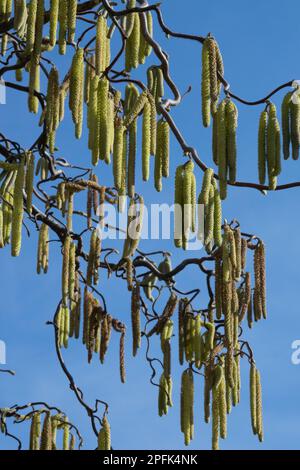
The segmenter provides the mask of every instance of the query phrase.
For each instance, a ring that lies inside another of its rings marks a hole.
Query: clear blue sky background
[[[248,362],[242,364],[242,401],[229,418],[228,439],[220,444],[223,449],[298,449],[300,440],[299,367],[291,363],[291,343],[300,337],[299,286],[299,188],[271,194],[265,197],[255,190],[230,188],[228,198],[224,205],[224,216],[228,219],[237,218],[245,231],[258,234],[267,244],[268,320],[255,325],[252,332],[245,327],[244,336],[252,344],[258,366],[262,372],[265,440],[262,445],[252,436],[250,427],[248,381]],[[52,328],[45,324],[52,316],[60,297],[60,258],[57,244],[51,244],[49,275],[39,277],[35,274],[36,252],[36,230],[31,226],[31,238],[27,239],[25,233],[21,257],[12,259],[7,248],[1,251],[0,283],[1,287],[0,338],[7,343],[7,367],[16,370],[16,377],[0,375],[0,407],[42,400],[63,408],[85,437],[85,449],[94,448],[96,443],[84,411],[77,403],[57,362],[54,350]],[[230,0],[226,2],[219,0],[211,2],[164,0],[161,7],[166,21],[174,30],[204,35],[211,31],[220,44],[225,64],[225,75],[234,93],[251,100],[263,97],[272,89],[289,80],[300,78],[299,63],[299,2],[292,0],[287,3],[279,0],[257,2]],[[117,449],[184,449],[179,426],[179,409],[180,369],[176,364],[177,338],[173,341],[174,406],[167,417],[159,418],[157,414],[157,389],[148,383],[151,372],[145,360],[145,343],[136,359],[131,358],[130,327],[128,329],[126,361],[127,367],[127,384],[120,385],[116,352],[118,336],[114,334],[105,365],[101,366],[95,358],[92,365],[86,364],[86,352],[80,341],[71,341],[71,347],[64,353],[66,362],[89,403],[93,404],[96,397],[109,401],[113,446]],[[160,34],[155,23],[155,34],[170,55],[172,75],[183,93],[192,84],[192,91],[172,113],[188,142],[196,147],[205,164],[211,165],[211,130],[202,128],[200,94],[201,48],[199,44],[175,39],[168,40]],[[238,104],[239,114],[238,143],[238,179],[245,181],[257,181],[257,125],[262,106],[248,107]],[[24,147],[32,142],[36,132],[36,118],[28,115],[25,97],[8,89],[7,105],[0,107],[1,132],[22,143]],[[104,271],[101,275],[100,288],[106,295],[109,312],[129,325],[130,299],[126,289],[114,280],[107,283]],[[85,166],[90,165],[90,156],[86,148],[86,132],[81,142],[74,141],[69,113],[58,134],[58,144],[62,155]],[[195,390],[195,437],[190,449],[210,449],[210,426],[203,423],[203,381],[197,378]],[[164,183],[164,191],[158,196],[150,182],[145,185],[141,181],[139,168],[137,190],[144,192],[147,202],[172,202],[173,180]],[[181,289],[203,288],[200,304],[206,303],[204,278],[196,270],[188,269],[177,279]],[[281,183],[300,179],[300,162],[286,161],[279,179]],[[172,249],[175,266],[187,254],[174,250],[172,243],[145,242],[144,249]],[[171,147],[172,175],[182,159],[182,152],[173,138]],[[111,183],[111,170],[99,165],[96,171],[101,181]],[[26,440],[29,431],[25,424],[11,429]],[[14,442],[0,437],[0,449],[14,448]],[[58,61],[64,69],[69,66],[71,58],[67,57]],[[284,93],[279,93],[274,100],[279,107]],[[198,188],[201,183],[202,173],[196,169]]]

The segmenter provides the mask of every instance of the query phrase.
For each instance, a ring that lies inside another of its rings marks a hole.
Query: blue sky
[[[291,343],[300,338],[299,291],[299,219],[298,188],[264,196],[255,190],[231,188],[223,208],[226,219],[237,218],[246,232],[258,234],[267,244],[268,321],[257,323],[251,332],[245,327],[244,336],[252,344],[257,364],[262,373],[265,439],[262,445],[252,436],[250,427],[247,361],[242,366],[242,401],[229,418],[228,439],[220,444],[222,449],[298,449],[300,440],[298,391],[300,366],[293,365]],[[18,259],[12,259],[7,248],[1,251],[0,283],[1,287],[0,338],[7,344],[7,367],[16,370],[16,377],[0,375],[0,407],[43,400],[63,408],[72,422],[77,423],[85,439],[85,449],[95,448],[95,438],[91,432],[88,419],[72,394],[56,360],[53,343],[53,330],[45,324],[52,316],[60,297],[60,260],[58,243],[52,243],[50,249],[50,268],[47,276],[36,276],[35,271],[37,237],[33,226],[28,240],[24,232],[22,252]],[[288,4],[278,0],[257,2],[230,0],[225,3],[220,0],[211,2],[164,0],[161,5],[165,20],[173,30],[204,35],[211,31],[219,42],[225,65],[225,75],[234,93],[248,100],[261,98],[274,88],[287,81],[300,78],[298,54],[300,2],[291,0]],[[181,369],[176,365],[177,341],[174,337],[173,354],[174,405],[167,417],[159,418],[157,412],[157,388],[149,384],[151,372],[145,360],[145,343],[136,359],[131,358],[130,327],[127,342],[127,384],[120,385],[116,352],[118,336],[114,335],[104,367],[94,360],[92,365],[87,365],[86,352],[80,341],[71,341],[71,347],[64,353],[66,362],[89,403],[93,404],[96,397],[110,402],[109,418],[112,428],[112,444],[115,449],[184,449],[179,426],[179,394]],[[167,39],[160,33],[155,22],[155,34],[170,55],[171,72],[182,93],[191,85],[193,90],[172,113],[188,142],[195,147],[205,163],[211,165],[211,129],[202,128],[200,95],[201,49],[200,44],[174,39]],[[237,103],[239,114],[238,143],[238,180],[257,181],[257,125],[262,106],[248,107]],[[0,107],[1,132],[18,141],[25,147],[32,142],[37,131],[36,118],[27,113],[25,97],[8,89],[7,105]],[[130,325],[130,299],[125,287],[113,279],[107,282],[105,272],[101,272],[99,289],[105,293],[110,313]],[[57,135],[60,154],[84,166],[90,166],[90,156],[86,148],[86,132],[80,142],[75,141],[69,113]],[[210,449],[210,426],[203,423],[203,382],[197,378],[195,398],[195,438],[189,449]],[[139,167],[137,187],[145,196],[147,202],[173,202],[173,178],[166,181],[162,194],[155,193],[152,182],[142,184]],[[205,281],[196,270],[190,268],[178,277],[178,286],[183,289],[203,288],[202,300],[205,304]],[[299,180],[300,162],[284,161],[279,183]],[[170,249],[174,255],[173,264],[178,264],[187,254],[174,250],[172,242],[146,241],[144,249]],[[182,160],[182,151],[172,137],[171,146],[171,175]],[[96,170],[100,180],[111,185],[111,169],[99,165]],[[26,440],[29,433],[26,424],[11,429]],[[0,449],[14,448],[14,442],[0,437]],[[58,59],[64,70],[71,63],[69,54],[65,59]],[[274,102],[280,107],[283,92],[274,97]],[[195,169],[199,189],[202,177],[201,172]],[[145,67],[135,76],[144,77]],[[155,340],[152,351],[157,352]]]

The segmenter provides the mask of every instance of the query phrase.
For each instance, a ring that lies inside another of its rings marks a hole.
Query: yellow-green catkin
[[[47,104],[45,120],[46,124],[48,142],[50,152],[53,153],[55,149],[55,133],[59,123],[59,78],[57,68],[53,67],[50,72],[48,81],[47,94]]]
[[[71,243],[70,247],[69,262],[69,291],[70,307],[71,312],[72,310],[75,299],[75,287],[76,267],[76,247],[75,243]]]
[[[252,429],[254,434],[257,434],[258,425],[257,424],[257,396],[256,375],[256,368],[254,364],[255,363],[251,363],[250,370],[250,412]]]
[[[38,0],[37,7],[36,18],[35,33],[34,46],[34,50],[35,54],[40,54],[41,52],[41,48],[43,36],[44,15],[44,0]]]
[[[226,140],[226,120],[225,115],[226,101],[224,100],[218,105],[217,116],[217,150],[218,158],[219,180],[219,186],[220,196],[223,201],[226,198],[227,192],[227,163]]]
[[[151,103],[147,100],[144,106],[143,113],[143,117],[142,140],[142,175],[144,181],[148,181],[150,173],[150,164],[151,142]]]
[[[136,356],[137,352],[141,345],[141,341],[140,310],[140,287],[138,283],[132,288],[131,305],[131,318],[132,328],[133,350],[133,356]]]
[[[229,179],[230,183],[234,183],[236,179],[237,159],[237,151],[236,136],[237,122],[238,112],[236,107],[232,100],[227,100],[225,109],[226,129],[226,149],[228,162],[229,172]]]
[[[257,369],[256,372],[256,404],[257,422],[256,420],[257,426],[257,434],[260,442],[262,442],[264,437],[263,432],[263,428],[262,407],[262,393],[261,384],[260,373]]]
[[[207,251],[210,251],[213,238],[214,234],[214,192],[215,190],[213,185],[210,186],[209,198],[207,206],[205,206],[205,236],[204,241]]]
[[[12,256],[19,256],[21,248],[22,225],[23,221],[23,192],[25,181],[25,172],[24,159],[22,158],[18,168],[17,174],[14,187],[13,200],[12,226],[11,239],[11,252]]]
[[[65,239],[63,247],[63,255],[62,276],[62,294],[63,302],[64,306],[67,306],[69,294],[69,263],[71,238],[70,238],[69,234]]]
[[[163,155],[163,150],[162,148],[164,136],[163,138],[164,131],[163,126],[163,120],[159,120],[157,126],[157,136],[156,153],[155,157],[154,174],[154,183],[156,191],[160,192],[162,189],[162,169],[163,161],[162,163]]]
[[[37,14],[37,8],[38,4],[37,0],[31,0],[28,7],[27,29],[26,38],[26,54],[28,54],[33,50],[35,39],[36,18]]]
[[[215,104],[218,98],[218,82],[217,71],[216,48],[216,44],[214,39],[210,37],[206,39],[207,43],[209,59],[210,75],[210,88],[211,102],[212,110],[215,106]]]
[[[177,248],[182,247],[183,239],[183,235],[182,231],[183,225],[183,212],[182,208],[183,204],[183,185],[184,167],[185,166],[181,165],[177,167],[175,177],[175,185],[174,206],[175,204],[174,213],[174,243]]]
[[[202,49],[202,120],[204,127],[208,127],[210,124],[210,118],[211,114],[210,109],[211,105],[210,82],[210,65],[209,58],[208,43],[205,39]]]
[[[219,364],[216,368],[214,372],[214,381],[212,389],[212,450],[219,450],[220,423],[220,388],[222,380],[222,368]]]
[[[49,256],[49,230],[48,226],[44,223],[40,227],[38,243],[37,266],[37,272],[39,275],[42,270],[46,274],[48,270]]]
[[[59,24],[59,39],[58,37],[59,53],[63,56],[66,52],[66,38],[68,23],[68,0],[59,0],[59,12],[58,16]]]
[[[58,0],[51,0],[50,3],[50,20],[49,37],[49,41],[50,47],[51,49],[55,47],[56,43],[57,33],[58,17],[59,9],[59,5],[60,1]]]
[[[209,201],[210,187],[211,189],[212,180],[214,173],[213,169],[209,168],[205,170],[202,183],[202,187],[201,192],[199,198],[199,203],[202,204],[207,205]]]
[[[98,87],[98,102],[99,130],[99,155],[100,159],[105,161],[106,163],[110,163],[110,156],[109,133],[109,127],[107,118],[108,110],[108,99],[109,83],[106,78],[102,78],[99,82]]]
[[[268,114],[267,137],[267,161],[269,184],[269,190],[275,190],[277,185],[277,177],[279,174],[281,169],[280,166],[280,130],[276,112],[276,108],[275,104],[271,103],[268,106]]]
[[[167,414],[168,412],[168,389],[167,378],[166,378],[164,373],[162,373],[159,384],[158,405],[158,413],[160,417]]]
[[[40,57],[38,54],[32,53],[30,61],[29,80],[28,106],[29,111],[35,114],[38,114],[38,109],[39,101],[34,92],[39,92],[40,88]]]
[[[87,62],[85,68],[84,89],[84,102],[88,104],[89,102],[91,86],[91,81],[95,74],[95,69],[94,71],[95,63],[95,55],[92,55],[87,57]]]
[[[25,180],[26,202],[26,208],[28,213],[31,214],[32,212],[32,197],[33,193],[34,171],[34,167],[35,161],[33,153],[31,153],[31,152],[27,154],[26,161],[26,176]]]
[[[67,422],[65,422],[63,426],[63,450],[69,450],[69,442],[70,432],[70,428]],[[66,419],[67,421],[67,418]]]
[[[132,13],[133,21],[133,27],[131,33],[126,41],[125,60],[125,67],[126,71],[130,71],[133,68],[137,68],[139,64],[140,37],[141,34],[140,29],[140,19],[138,13]]]
[[[83,98],[84,84],[84,51],[82,48],[78,48],[74,56],[72,61],[70,81],[69,107],[72,113],[72,118],[75,125],[75,132],[76,138],[80,138],[82,129]]]
[[[293,160],[298,160],[299,156],[300,140],[300,103],[299,98],[297,95],[290,103],[290,124],[291,128],[290,131],[290,135],[292,147],[292,156]]]
[[[151,54],[152,48],[151,44],[144,38],[142,27],[141,28],[140,39],[139,58],[139,62],[140,64],[144,64],[147,57]],[[150,11],[149,11],[144,14],[145,21],[146,19],[145,24],[148,34],[152,37],[153,33],[153,22],[152,15]]]
[[[27,18],[28,14],[27,11],[26,0],[15,0],[14,3],[14,28],[20,37],[23,39],[26,28]]]
[[[125,31],[128,38],[131,34],[133,29],[134,23],[134,18],[135,18],[133,14],[128,14],[126,17],[126,26]],[[127,0],[126,10],[130,10],[136,7],[136,0]]]
[[[52,450],[52,431],[51,420],[51,416],[50,412],[46,412],[45,414],[42,431],[41,435],[41,439],[40,450]]]
[[[151,155],[155,156],[156,152],[156,148],[157,138],[156,133],[157,135],[157,115],[156,106],[154,98],[151,93],[147,93],[147,97],[151,107],[151,117],[150,121],[151,137],[150,151]]]
[[[260,116],[258,136],[258,166],[259,184],[265,184],[266,175],[267,153],[267,131],[268,115],[267,111],[263,111]]]
[[[222,243],[222,205],[220,195],[218,190],[216,186],[214,189],[214,227],[213,231],[214,243],[219,247],[221,247]]]
[[[196,178],[193,172],[191,175],[192,180],[191,183],[191,209],[192,213],[191,218],[192,216],[191,228],[191,230],[194,234],[196,231],[196,219],[197,199],[197,187]]]
[[[106,66],[106,51],[107,53],[106,44],[106,22],[105,18],[100,14],[97,21],[96,34],[95,59],[96,74],[99,75],[105,70]]]
[[[169,164],[170,156],[170,130],[168,122],[163,120],[161,124],[162,129],[161,132],[161,139],[159,143],[158,142],[158,147],[157,151],[159,151],[161,155],[162,176],[166,178],[167,177],[169,176],[169,168],[170,162]]]
[[[123,121],[122,118],[116,117],[115,122],[115,134],[113,149],[113,166],[114,184],[118,192],[121,188],[122,182],[122,174],[123,152],[123,142],[125,129],[123,125]]]
[[[184,172],[182,184],[182,198],[183,220],[183,248],[187,250],[190,231],[192,227],[192,173],[194,168],[194,164],[191,160],[184,165]]]
[[[194,388],[193,373],[191,369],[189,369],[184,371],[182,375],[181,388],[181,431],[184,435],[184,442],[187,447],[194,436]]]
[[[133,198],[135,194],[135,186],[136,160],[137,138],[137,121],[135,120],[129,125],[128,136],[128,156],[127,179],[127,191],[129,198]]]
[[[34,413],[31,419],[30,434],[30,440],[29,449],[32,450],[39,450],[40,446],[40,441],[39,443],[40,435],[40,424],[41,426],[40,419],[40,414],[38,413]]]
[[[98,449],[96,450],[110,450],[111,448],[111,431],[110,426],[108,420],[106,416],[105,415],[102,421],[102,426],[99,432],[98,437]]]
[[[99,158],[99,125],[98,102],[98,90],[99,78],[96,74],[91,80],[91,85],[89,102],[88,107],[88,126],[89,130],[88,145],[89,148],[92,152],[92,164],[97,166]]]
[[[68,42],[73,43],[75,38],[76,24],[77,4],[77,0],[69,0],[68,3],[68,12],[67,17],[68,17],[67,21],[68,31]]]
[[[281,119],[282,129],[283,147],[283,151],[284,159],[286,160],[289,158],[290,154],[291,132],[291,99],[294,92],[288,92],[284,97],[282,102],[281,109]]]

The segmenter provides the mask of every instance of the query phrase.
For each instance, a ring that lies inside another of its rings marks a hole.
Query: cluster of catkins
[[[218,190],[213,170],[209,168],[205,171],[202,183],[202,187],[197,200],[196,191],[196,180],[193,171],[194,165],[192,161],[191,161],[177,167],[175,178],[175,189],[174,232],[174,242],[176,247],[188,248],[188,244],[190,233],[197,231],[197,237],[204,245],[207,251],[210,252],[214,246],[222,246],[222,211],[220,190]],[[196,227],[196,216],[198,213],[198,227]],[[204,220],[204,234],[201,221]]]
[[[146,59],[150,54],[152,50],[151,46],[145,39],[143,31],[143,26],[151,37],[153,28],[151,11],[141,16],[136,12],[126,15],[122,20],[122,26],[126,34],[127,39],[125,53],[125,65],[126,71],[130,71],[133,68],[137,68],[139,64],[144,64]],[[127,8],[130,9],[136,7],[136,0],[127,0]],[[140,23],[144,21],[144,25]]]
[[[213,119],[212,146],[213,161],[218,166],[219,188],[221,199],[225,199],[227,194],[227,183],[234,184],[236,180],[237,166],[237,147],[236,138],[238,111],[227,90],[225,90],[226,97],[218,104],[224,70],[222,59],[218,46],[214,38],[209,36],[203,41],[202,60],[202,120],[205,127],[210,126],[211,115]],[[266,100],[266,106],[260,115],[258,135],[258,176],[260,185],[265,185],[267,178],[269,190],[275,190],[277,186],[277,178],[281,172],[281,131],[275,104]],[[286,161],[291,153],[294,160],[299,159],[300,139],[300,105],[298,89],[287,93],[283,98],[281,110],[282,144],[283,157]]]
[[[202,115],[203,125],[207,128],[210,124],[212,115],[213,120],[213,136],[212,149],[214,163],[218,166],[219,184],[219,190],[221,199],[225,199],[227,195],[227,181],[233,184],[236,180],[236,160],[237,156],[236,143],[236,136],[238,112],[236,106],[228,96],[219,103],[222,82],[221,82],[224,72],[222,57],[217,43],[214,38],[209,36],[204,40],[202,52]]]
[[[75,136],[81,138],[83,119],[83,102],[87,104],[87,122],[89,133],[88,144],[92,154],[92,163],[96,166],[99,160],[109,163],[113,154],[113,163],[114,183],[121,196],[128,194],[132,198],[135,193],[135,163],[137,140],[137,119],[140,113],[143,117],[142,158],[143,178],[147,182],[150,172],[150,155],[155,156],[155,186],[158,192],[162,190],[162,177],[169,176],[169,125],[163,118],[157,123],[157,109],[164,92],[162,70],[158,67],[151,68],[148,72],[149,88],[140,94],[133,84],[128,85],[123,101],[120,92],[112,89],[105,74],[110,62],[110,32],[105,15],[99,14],[96,27],[95,51],[94,55],[85,54],[85,50],[79,47],[75,51],[69,73],[60,85],[57,68],[53,67],[49,74],[47,93],[47,105],[43,110],[39,125],[45,125],[50,153],[55,152],[55,133],[64,116],[64,101],[69,91],[69,106],[75,126]],[[51,50],[58,41],[59,53],[66,54],[66,43],[74,42],[77,2],[71,1],[65,2],[51,1],[49,16],[50,24],[49,37],[43,37],[44,2],[39,0],[31,0],[27,9],[25,2],[15,2],[15,17],[21,15],[26,25],[26,47],[24,53],[25,68],[30,72],[29,87],[29,110],[38,113],[39,97],[40,54],[44,50]],[[125,16],[122,20],[126,36],[126,70],[134,68],[143,63],[152,50],[144,35],[152,36],[152,17],[150,11],[143,14],[133,13]],[[127,8],[134,8],[136,4],[135,0],[128,0]],[[22,66],[20,61],[20,69],[17,69],[19,79]]]
[[[206,311],[194,311],[191,303],[188,298],[183,298],[179,301],[178,318],[178,334],[179,362],[182,366],[187,363],[188,367],[182,372],[181,387],[181,430],[184,436],[184,441],[187,446],[194,437],[194,377],[195,369],[200,370],[204,376],[204,419],[206,423],[212,422],[212,449],[219,449],[219,438],[225,439],[227,435],[227,416],[240,400],[241,389],[240,360],[244,355],[243,346],[239,339],[242,323],[245,318],[250,329],[254,322],[266,317],[265,260],[265,251],[263,241],[242,236],[239,228],[224,224],[221,247],[216,246],[214,251],[215,265],[214,275],[215,281],[214,297]],[[173,332],[173,316],[178,300],[173,293],[157,323],[147,335],[160,334],[163,371],[159,382],[158,411],[160,416],[166,415],[172,404],[171,350]],[[259,371],[256,368],[252,353],[246,354],[250,364],[250,409],[252,428],[259,440],[263,441],[262,406],[262,397]],[[153,302],[152,290],[155,284],[155,275],[149,274],[143,278],[145,295]],[[254,252],[254,285],[252,289],[250,272],[246,271],[246,258],[248,249]],[[140,327],[138,322],[138,334],[135,347],[140,345]],[[135,306],[140,303],[135,293]],[[133,325],[136,329],[137,322]]]
[[[28,213],[31,214],[32,208],[33,181],[34,179],[34,156],[30,151],[20,157],[19,163],[14,163],[0,162],[0,169],[2,169],[0,176],[1,185],[0,190],[1,199],[2,203],[0,209],[0,248],[11,243],[11,252],[12,256],[19,256],[21,248],[22,238],[22,234],[23,214],[24,210],[23,203],[23,193],[25,190],[26,196],[26,208]]]
[[[58,450],[59,448],[57,442],[57,434],[60,429],[63,433],[62,440],[62,450],[75,450],[76,440],[74,433],[70,433],[71,428],[67,417],[60,413],[52,415],[49,410],[39,410],[29,414],[26,418],[31,420],[30,432],[29,449],[33,451],[42,450]],[[42,417],[44,414],[43,423],[42,421]]]

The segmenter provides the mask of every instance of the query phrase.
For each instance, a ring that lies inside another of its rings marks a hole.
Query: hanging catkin
[[[105,18],[101,15],[98,16],[96,32],[95,60],[96,74],[99,75],[105,70],[106,66],[106,22]]]
[[[14,28],[17,32],[19,36],[19,37],[23,38],[26,27],[28,12],[27,14],[26,0],[14,0]]]
[[[49,38],[49,42],[51,49],[52,47],[53,49],[56,44],[57,30],[58,21],[59,5],[59,0],[51,0],[50,3],[50,21]]]
[[[260,373],[256,368],[256,412],[257,416],[256,420],[257,430],[257,434],[260,442],[264,441],[263,440],[263,430],[262,409],[262,393],[261,386]]]
[[[42,431],[41,438],[40,450],[52,450],[52,434],[51,417],[50,412],[46,412],[45,414]]]
[[[221,201],[220,194],[215,184],[214,191],[214,227],[213,232],[214,242],[216,246],[221,247],[222,243],[222,206]]]
[[[68,0],[59,0],[59,11],[58,15],[59,25],[59,40],[58,38],[59,52],[63,56],[66,52],[66,38],[68,22]]]
[[[140,31],[140,19],[138,13],[131,13],[132,17],[133,25],[132,30],[126,41],[125,60],[125,67],[126,71],[130,71],[133,68],[137,68],[139,64],[140,37],[141,32]]]
[[[162,171],[162,176],[164,177],[168,177],[169,175],[169,161],[170,155],[169,157],[170,149],[170,131],[168,122],[162,119],[158,123],[158,130],[161,126],[161,131],[157,131],[160,133],[160,138],[157,145],[157,150],[156,157],[159,152],[160,154],[161,165]]]
[[[106,416],[105,415],[102,421],[102,426],[99,432],[98,437],[98,449],[96,450],[110,450],[111,448],[111,433],[110,426],[108,420]]]
[[[97,102],[99,117],[99,155],[100,159],[105,161],[106,163],[110,163],[110,156],[109,133],[109,127],[107,118],[108,110],[108,99],[109,83],[106,78],[102,78],[99,82],[98,87],[98,104]]]
[[[143,111],[143,117],[142,140],[142,172],[143,180],[148,182],[150,171],[150,164],[151,142],[151,106],[149,101],[147,100],[145,103]]]
[[[59,122],[59,80],[57,68],[53,67],[50,72],[48,81],[47,96],[47,104],[45,120],[46,122],[47,135],[49,144],[49,149],[52,154],[55,149],[55,132],[58,126]]]
[[[162,154],[163,132],[163,122],[164,121],[160,120],[157,125],[157,136],[156,153],[155,158],[154,179],[155,187],[156,191],[160,192],[162,189],[162,159],[163,155]]]
[[[130,124],[128,133],[129,139],[128,138],[129,143],[128,148],[128,158],[127,179],[127,191],[129,198],[133,198],[135,194],[135,172],[136,160],[137,138],[137,121],[135,120]]]
[[[237,120],[238,112],[236,107],[232,100],[227,100],[225,110],[226,116],[225,114],[226,124],[226,150],[228,162],[229,172],[229,179],[230,183],[234,183],[236,179],[236,167],[237,163],[236,161],[237,155],[236,134],[237,124]]]
[[[33,49],[35,40],[35,30],[36,24],[37,8],[37,4],[38,4],[37,0],[31,0],[28,7],[27,31],[26,36],[26,54],[30,53]]]
[[[38,430],[38,425],[39,415],[38,413],[34,413],[32,416],[31,420],[30,433],[30,437],[29,450],[39,450],[39,437],[40,437],[37,432]]]
[[[263,111],[260,116],[258,136],[258,167],[259,183],[263,185],[264,183],[265,185],[266,170],[267,148],[267,144],[266,140],[267,134],[267,129],[268,115],[267,111]]]
[[[141,345],[140,316],[140,287],[138,283],[136,283],[132,290],[131,303],[131,313],[132,327],[133,349],[133,356],[136,356],[137,352]]]
[[[183,227],[183,248],[187,250],[188,244],[189,235],[192,227],[192,211],[193,207],[192,200],[192,175],[194,167],[194,163],[190,159],[184,166],[184,173],[182,183],[182,199],[183,221],[182,225]]]
[[[12,256],[19,256],[21,247],[21,240],[23,217],[23,190],[25,182],[25,173],[24,158],[22,158],[18,168],[16,179],[14,187],[13,200],[12,227],[11,240],[11,252]]]
[[[68,3],[68,11],[67,15],[68,19],[67,18],[68,34],[68,42],[73,43],[75,38],[76,23],[77,5],[77,0],[69,0]]]
[[[203,44],[202,51],[202,119],[204,127],[208,127],[210,124],[210,113],[211,115],[210,108],[211,104],[210,83],[210,64],[209,57],[208,42],[206,39]]]
[[[31,152],[27,154],[26,159],[26,174],[25,181],[26,203],[26,208],[28,213],[31,214],[32,210],[32,199],[33,191],[34,169],[34,156]]]
[[[174,212],[174,242],[175,246],[179,248],[182,247],[182,238],[183,216],[182,210],[183,200],[183,185],[184,167],[185,166],[181,165],[177,167],[175,177],[175,190],[174,203],[175,207]]]
[[[123,141],[125,128],[124,127],[122,118],[116,117],[115,122],[115,136],[113,150],[113,166],[114,184],[118,191],[121,189],[122,183],[122,174],[123,152]]]
[[[193,373],[191,369],[189,369],[184,371],[182,375],[181,388],[181,430],[184,435],[184,440],[186,447],[194,437],[194,419],[193,415],[194,403],[194,392]]]
[[[83,91],[84,91],[84,51],[82,48],[78,48],[76,51],[72,61],[70,79],[70,88],[69,103],[69,107],[72,113],[72,118],[75,125],[75,132],[76,138],[80,138],[81,135],[82,121]]]
[[[99,78],[96,74],[91,81],[91,86],[89,103],[88,108],[88,123],[89,133],[88,146],[92,153],[92,164],[97,166],[99,157],[99,125],[98,102],[98,88]]]
[[[276,106],[271,102],[268,107],[268,113],[267,136],[267,161],[269,184],[269,189],[273,190],[276,189],[277,181],[277,176],[279,175],[280,171],[280,130],[278,121],[276,113]]]
[[[38,114],[38,109],[39,101],[34,92],[39,92],[40,88],[40,57],[37,53],[32,53],[30,61],[29,80],[28,107],[29,111],[35,114]]]
[[[201,204],[208,205],[209,199],[210,190],[212,182],[212,179],[214,174],[213,169],[209,168],[205,170],[202,182],[202,187],[201,192],[199,196],[199,204]]]
[[[37,267],[37,272],[39,275],[42,269],[44,273],[47,273],[48,269],[49,255],[49,231],[48,227],[44,222],[41,226],[39,233],[38,246]]]
[[[294,99],[290,101],[290,135],[292,147],[292,156],[293,160],[298,160],[299,156],[300,140],[300,104],[298,96],[296,95]]]
[[[220,195],[221,199],[224,200],[227,194],[227,164],[226,141],[226,122],[225,115],[226,101],[224,100],[218,105],[217,116],[217,147],[218,161],[219,173]]]
[[[283,151],[284,159],[286,160],[289,158],[290,154],[291,132],[291,99],[293,94],[292,92],[288,92],[284,97],[281,107],[281,119],[282,127],[283,147]]]
[[[125,362],[125,330],[122,330],[120,338],[119,356],[120,370],[120,378],[122,383],[125,383],[126,379]]]

